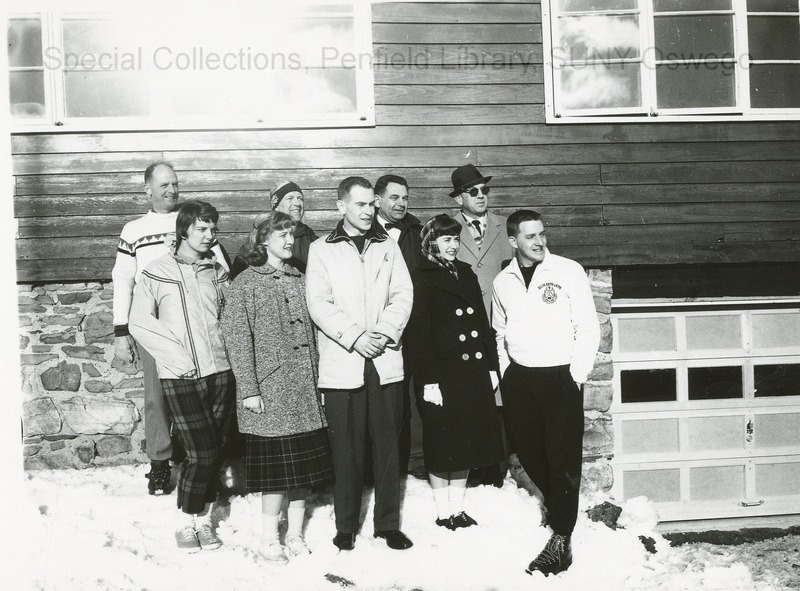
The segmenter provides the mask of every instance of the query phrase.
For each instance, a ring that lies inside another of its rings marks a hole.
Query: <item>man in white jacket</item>
[[[362,177],[349,177],[339,184],[337,207],[344,217],[328,237],[311,243],[307,268],[306,288],[309,314],[318,328],[319,364],[319,387],[323,391],[335,474],[334,505],[337,533],[333,541],[340,550],[352,550],[358,532],[366,453],[367,432],[371,440],[375,486],[374,536],[385,539],[391,549],[411,548],[412,542],[399,530],[400,492],[398,441],[403,415],[403,360],[400,339],[411,313],[413,292],[410,276],[397,243],[372,227],[376,197],[372,185]]]
[[[547,519],[553,534],[544,549],[528,566],[528,572],[539,571],[547,575],[565,571],[572,563],[571,536],[577,517],[582,462],[583,406],[582,386],[586,381],[593,366],[600,339],[600,330],[589,282],[583,268],[575,261],[548,252],[544,225],[539,212],[521,209],[509,216],[507,226],[508,238],[517,255],[493,282],[492,324],[496,334],[501,373],[501,391],[511,419],[512,435],[521,464],[543,495]]]

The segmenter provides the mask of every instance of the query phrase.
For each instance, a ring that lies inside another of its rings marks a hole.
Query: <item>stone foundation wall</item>
[[[113,358],[112,283],[19,285],[20,356],[22,365],[24,454],[26,469],[86,467],[147,461],[142,417],[144,401],[142,373],[138,367],[117,363]],[[602,332],[602,340],[594,369],[584,387],[584,406],[585,420],[583,489],[588,490],[608,490],[614,481],[608,461],[613,452],[613,434],[609,410],[612,400],[611,324],[610,319],[612,287],[611,270],[590,270],[589,275]]]
[[[26,469],[57,468],[77,468],[95,465],[108,465],[146,461],[142,416],[144,397],[142,374],[138,367],[119,364],[113,360],[112,283],[75,283],[34,286],[20,284],[18,292],[23,399],[24,464]]]

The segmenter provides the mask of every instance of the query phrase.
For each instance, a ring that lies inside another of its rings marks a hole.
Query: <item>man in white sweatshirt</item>
[[[539,212],[521,209],[509,216],[507,223],[508,240],[516,253],[515,258],[493,281],[492,324],[496,334],[501,373],[501,391],[511,419],[512,435],[521,464],[543,495],[546,520],[554,533],[543,550],[528,566],[528,572],[539,571],[547,575],[565,571],[572,563],[571,536],[577,517],[582,462],[583,406],[582,386],[586,381],[593,366],[600,339],[600,330],[589,282],[583,268],[577,262],[548,252],[544,223]]]

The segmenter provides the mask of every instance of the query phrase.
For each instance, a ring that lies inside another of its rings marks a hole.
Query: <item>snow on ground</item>
[[[77,471],[41,471],[27,476],[24,488],[26,502],[18,510],[24,513],[25,534],[20,541],[27,561],[19,567],[26,579],[3,589],[81,590],[260,590],[301,591],[328,590],[511,591],[519,589],[576,590],[698,590],[741,591],[786,589],[763,563],[755,578],[738,551],[697,544],[673,548],[653,530],[657,519],[651,505],[641,497],[624,504],[620,523],[626,527],[614,531],[581,515],[573,538],[574,564],[565,574],[547,578],[527,575],[523,570],[549,537],[549,530],[538,525],[541,517],[538,502],[508,479],[503,489],[480,487],[467,491],[466,509],[481,525],[453,532],[435,526],[433,497],[426,482],[408,478],[402,513],[402,528],[414,542],[414,548],[396,552],[372,537],[372,494],[365,494],[364,525],[352,552],[340,552],[330,543],[335,531],[330,491],[314,495],[309,503],[306,539],[313,553],[279,568],[264,563],[257,553],[260,502],[253,496],[235,496],[214,515],[224,547],[219,550],[188,555],[179,553],[174,544],[175,494],[156,497],[146,495],[146,466],[127,466]],[[656,539],[657,554],[649,554],[638,539],[639,534]],[[602,497],[581,499],[584,505],[597,503]]]

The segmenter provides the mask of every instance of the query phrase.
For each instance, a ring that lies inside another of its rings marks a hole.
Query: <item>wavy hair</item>
[[[246,242],[240,249],[239,254],[250,266],[263,266],[268,260],[267,249],[264,243],[273,232],[286,229],[294,231],[296,223],[289,214],[274,210],[257,215],[253,222],[253,226]]]

